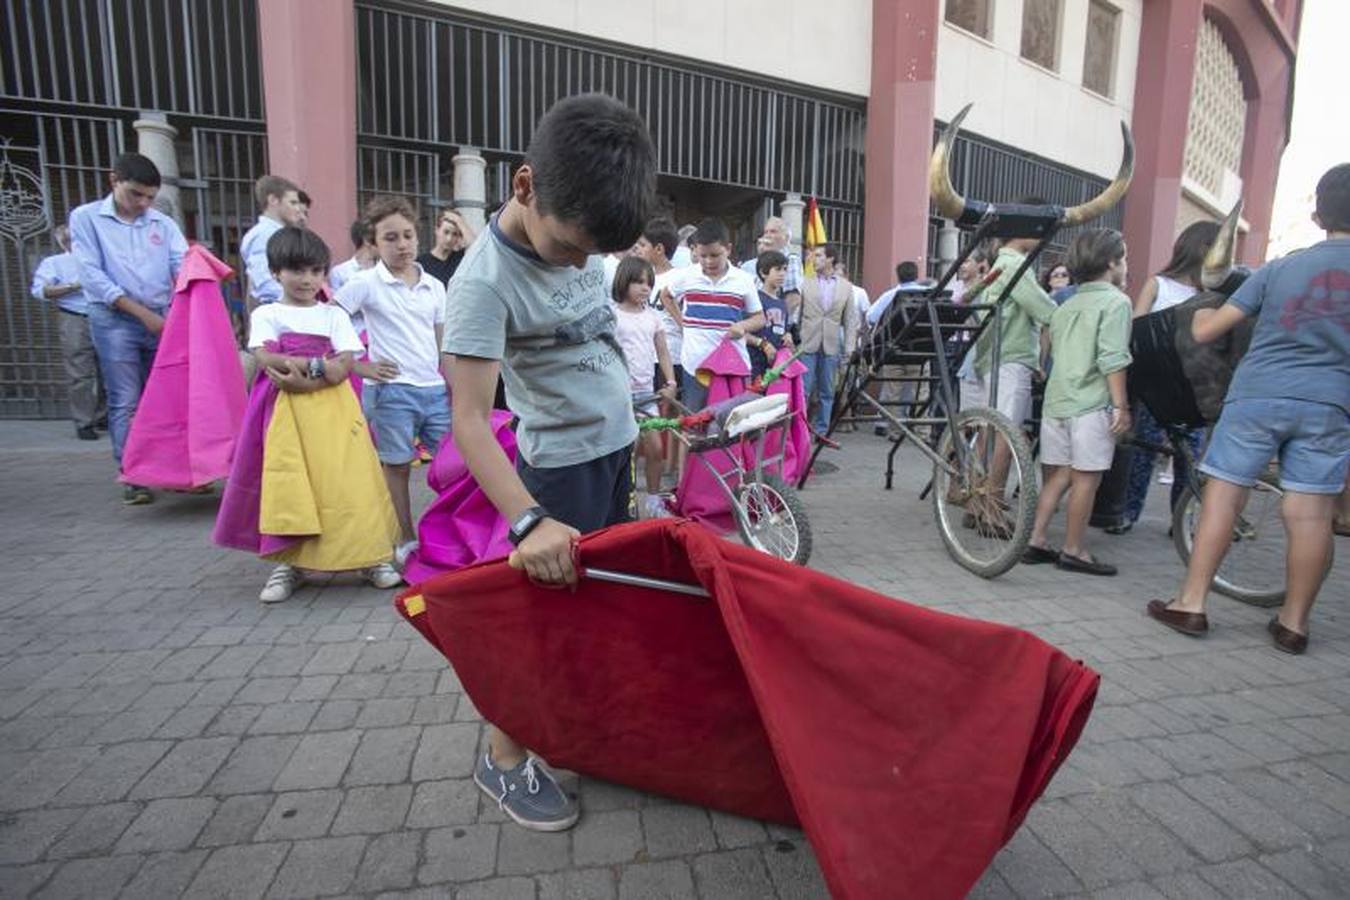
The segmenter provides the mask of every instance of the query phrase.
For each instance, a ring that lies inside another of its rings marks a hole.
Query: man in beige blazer
[[[799,315],[801,360],[808,368],[805,378],[805,389],[809,405],[814,394],[819,399],[811,426],[822,435],[828,430],[833,404],[835,374],[844,355],[855,343],[859,323],[853,300],[853,287],[838,265],[836,249],[829,244],[814,249],[815,276],[803,279]]]

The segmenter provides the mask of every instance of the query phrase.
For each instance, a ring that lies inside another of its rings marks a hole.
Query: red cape
[[[201,246],[192,244],[183,260],[153,366],[134,415],[123,454],[121,480],[132,484],[183,490],[208,484],[229,475],[233,446],[242,421],[248,395],[235,337],[218,282],[232,275],[232,270]]]
[[[693,523],[662,519],[611,528],[586,537],[580,543],[581,564],[704,586],[712,600],[584,578],[576,592],[536,586],[501,560],[443,575],[404,593],[395,602],[411,623],[449,658],[472,701],[485,717],[559,767],[737,814],[802,826],[815,849],[826,881],[835,898],[962,897],[1013,833],[1075,743],[1091,711],[1099,676],[1027,632],[919,608],[722,540]]]

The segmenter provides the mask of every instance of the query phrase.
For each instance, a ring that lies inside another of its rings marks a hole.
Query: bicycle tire
[[[778,475],[765,473],[758,480],[743,482],[736,492],[737,503],[739,508],[735,517],[739,534],[748,546],[795,564],[806,565],[812,552],[812,536],[809,521],[799,494]],[[790,547],[780,546],[770,547],[753,531],[752,512],[747,503],[747,498],[752,492],[756,495],[758,502],[775,505],[788,514],[795,537]]]
[[[1248,605],[1264,608],[1278,607],[1285,599],[1284,580],[1284,567],[1282,563],[1277,569],[1281,587],[1261,589],[1236,582],[1225,573],[1222,564],[1211,584],[1212,589],[1218,593]],[[1200,502],[1200,493],[1187,489],[1173,510],[1172,525],[1173,543],[1184,565],[1189,566],[1193,537],[1190,526],[1192,522],[1198,520]],[[1273,491],[1280,498],[1284,493],[1278,486],[1262,480],[1252,490]],[[1246,540],[1258,539],[1254,537]]]
[[[941,464],[934,463],[932,496],[933,510],[939,533],[949,554],[958,565],[983,578],[994,578],[1005,573],[1018,563],[1030,539],[1039,492],[1030,450],[1023,432],[996,410],[982,406],[959,412],[956,418],[956,429],[945,429],[939,447],[940,458],[949,459],[955,456],[953,441],[969,427],[989,427],[1013,450],[1009,474],[1017,473],[1018,487],[1006,512],[1013,528],[1002,549],[987,559],[978,557],[963,543],[967,533],[978,535],[978,530],[966,530],[958,519],[966,513],[965,505],[950,504],[947,499],[950,477]]]

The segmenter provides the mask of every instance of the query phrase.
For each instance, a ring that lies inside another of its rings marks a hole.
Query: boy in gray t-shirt
[[[491,220],[489,230],[469,251],[449,285],[444,350],[450,357],[453,438],[481,489],[509,522],[518,560],[533,580],[573,584],[572,547],[581,533],[626,520],[632,484],[629,454],[637,434],[624,359],[614,335],[616,316],[606,294],[600,253],[632,247],[648,217],[655,193],[655,152],[643,120],[617,100],[594,93],[561,100],[539,121],[522,165],[513,176],[511,197]],[[557,831],[572,827],[579,815],[576,806],[522,746],[494,726],[489,729],[489,749],[477,763],[474,780],[517,823],[534,830]],[[508,405],[518,417],[519,460],[514,468],[493,435],[490,419],[499,370],[505,383]]]

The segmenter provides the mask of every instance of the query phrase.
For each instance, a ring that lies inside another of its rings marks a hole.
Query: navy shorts
[[[553,468],[535,468],[526,463],[522,457],[517,458],[516,467],[524,486],[551,517],[576,529],[584,534],[631,520],[630,507],[633,491],[630,445],[588,462]]]

